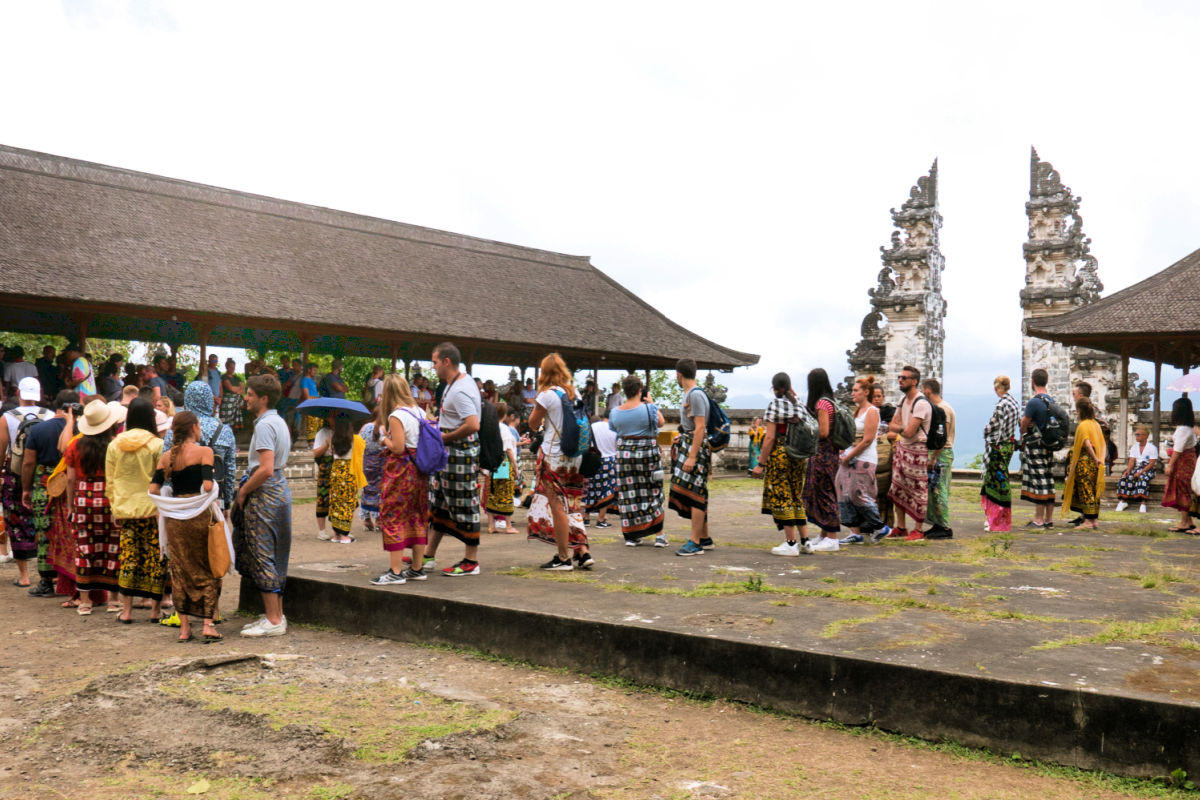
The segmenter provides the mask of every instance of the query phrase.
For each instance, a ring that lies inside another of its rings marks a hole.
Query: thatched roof
[[[211,329],[209,344],[299,350],[302,337],[313,337],[312,350],[384,357],[396,347],[402,356],[427,358],[430,343],[450,338],[478,363],[526,365],[553,349],[563,353],[574,367],[635,368],[671,366],[679,357],[692,357],[703,367],[725,369],[757,363],[758,356],[722,347],[674,323],[581,257],[570,256],[8,147],[0,146],[0,303],[6,329],[70,335],[76,329],[71,313],[89,313],[88,331],[91,336],[195,343],[202,329]]]
[[[1188,367],[1200,363],[1200,250],[1196,250],[1161,272],[1111,295],[1061,315],[1026,320],[1025,327],[1028,335],[1074,345],[1081,345],[1120,354],[1124,349],[1131,357],[1151,361],[1159,360],[1178,367]]]

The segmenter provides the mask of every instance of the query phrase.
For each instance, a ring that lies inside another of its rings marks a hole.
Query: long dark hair
[[[158,432],[154,406],[147,400],[137,397],[129,405],[125,425],[126,431],[137,429],[149,432],[157,436]]]
[[[184,410],[176,413],[172,420],[172,445],[166,465],[165,473],[166,479],[169,483],[174,467],[175,461],[184,444],[192,438],[194,427],[199,421],[197,416],[191,411]]]
[[[349,416],[339,412],[334,419],[331,447],[335,456],[342,456],[350,452],[353,445],[353,432]]]
[[[108,446],[114,436],[115,425],[97,434],[87,435],[82,436],[77,445],[80,458],[80,467],[84,476],[92,476],[104,473]]]
[[[835,396],[828,376],[824,368],[815,368],[808,373],[807,380],[808,395],[806,405],[811,414],[815,417],[817,413],[817,402],[823,398],[832,400]]]
[[[1195,423],[1195,418],[1193,406],[1190,398],[1182,397],[1175,400],[1172,406],[1171,423],[1177,426],[1193,426]]]
[[[772,377],[772,387],[779,397],[785,397],[794,402],[798,399],[792,387],[790,376],[785,372],[779,372]]]

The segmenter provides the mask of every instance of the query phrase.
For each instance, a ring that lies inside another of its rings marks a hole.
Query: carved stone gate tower
[[[1035,149],[1031,149],[1030,200],[1025,204],[1029,221],[1028,240],[1023,247],[1026,264],[1026,285],[1019,295],[1024,319],[1062,314],[1099,299],[1103,286],[1098,275],[1098,262],[1090,252],[1090,240],[1084,236],[1079,208],[1081,198],[1073,195],[1052,165],[1040,159]],[[1092,399],[1099,413],[1111,420],[1117,415],[1119,407],[1120,357],[1086,348],[1070,347],[1022,334],[1022,377],[1021,394],[1026,400],[1030,395],[1030,373],[1039,366],[1049,372],[1048,390],[1056,400],[1070,410],[1071,386],[1082,380],[1093,386]],[[1131,373],[1131,384],[1138,377]]]
[[[936,159],[928,174],[920,178],[901,208],[890,212],[897,230],[892,232],[891,247],[881,247],[882,268],[879,273],[877,287],[868,291],[872,308],[861,324],[862,338],[855,348],[847,353],[852,373],[844,389],[857,377],[873,375],[882,383],[888,396],[894,399],[897,391],[896,379],[901,368],[909,364],[919,369],[922,377],[943,378],[944,317],[947,305],[941,293],[944,260],[939,247],[939,232],[942,225],[937,196],[938,167]]]

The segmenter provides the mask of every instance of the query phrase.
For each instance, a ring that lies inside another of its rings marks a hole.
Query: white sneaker
[[[318,541],[331,541],[333,537],[331,534],[324,530],[318,530],[317,537]]]
[[[1147,513],[1147,509],[1146,504],[1142,503],[1139,508],[1139,513],[1143,514]]]
[[[242,627],[242,631],[244,631],[257,627],[266,619],[265,615],[260,615],[256,620]]]
[[[507,521],[503,519],[498,519],[495,524],[496,530],[501,531],[507,530],[508,526]]]
[[[1119,501],[1114,510],[1119,513],[1129,506],[1128,505],[1127,502],[1123,500]]]
[[[13,561],[14,557],[10,554],[4,554],[0,556],[0,563],[8,563]]]
[[[789,543],[785,541],[779,545],[772,548],[770,552],[775,556],[795,557],[800,555],[800,547],[799,542]]]
[[[635,540],[630,540],[626,539],[625,542],[625,546],[630,547],[638,547],[641,543],[641,539]]]
[[[835,552],[839,550],[841,546],[836,538],[826,536],[810,545],[812,552]]]
[[[242,636],[251,637],[257,637],[280,636],[286,634],[287,630],[287,626],[286,617],[282,618],[278,625],[271,623],[264,617],[257,626],[240,631]]]

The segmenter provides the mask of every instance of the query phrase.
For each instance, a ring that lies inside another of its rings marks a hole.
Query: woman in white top
[[[1119,501],[1114,511],[1122,511],[1132,502],[1140,502],[1140,513],[1146,513],[1146,502],[1149,496],[1148,492],[1150,481],[1154,478],[1159,454],[1155,445],[1148,442],[1148,427],[1139,424],[1135,430],[1135,442],[1130,448],[1127,465],[1117,482],[1117,496]]]
[[[333,531],[331,542],[349,544],[356,541],[350,534],[353,517],[358,504],[358,482],[351,464],[356,439],[360,438],[354,433],[349,415],[343,412],[335,412],[332,427],[321,427],[313,441],[313,453],[316,458],[324,456],[333,458],[329,466],[328,499],[328,519]]]
[[[1193,503],[1194,499],[1191,490],[1191,479],[1197,463],[1195,450],[1196,438],[1194,430],[1195,418],[1192,404],[1189,398],[1179,398],[1173,403],[1171,421],[1176,427],[1172,440],[1173,451],[1165,470],[1167,480],[1162,505],[1180,512],[1180,521],[1177,527],[1169,529],[1173,532],[1196,533],[1197,529],[1192,524],[1190,517],[1193,510],[1200,516],[1200,507]]]
[[[879,411],[870,401],[874,387],[874,376],[856,379],[851,391],[851,398],[855,406],[856,441],[840,454],[839,467],[835,482],[841,523],[851,529],[851,534],[840,541],[844,544],[862,544],[864,532],[878,542],[891,531],[880,517],[876,500],[877,494],[876,468],[878,463],[877,438],[880,420]]]
[[[570,374],[562,358],[555,352],[541,360],[538,377],[538,392],[529,421],[530,430],[543,429],[544,436],[537,458],[535,495],[541,495],[550,510],[548,518],[539,513],[541,504],[536,497],[528,518],[528,537],[556,545],[556,555],[540,568],[555,571],[571,571],[576,564],[581,568],[589,568],[595,563],[588,550],[588,540],[580,515],[576,524],[572,524],[571,516],[578,513],[583,490],[583,478],[579,471],[581,456],[567,457],[562,454],[561,443],[564,425],[577,425],[575,418],[563,418],[563,397],[572,403],[579,399]],[[572,563],[571,550],[575,552],[575,564]]]
[[[429,513],[428,478],[417,470],[415,456],[422,427],[427,422],[427,415],[414,400],[409,385],[403,376],[390,373],[384,381],[381,403],[386,413],[386,429],[381,438],[385,453],[381,483],[378,525],[384,549],[389,555],[389,570],[370,582],[376,585],[404,584],[409,580],[425,580],[424,553],[427,542]],[[412,551],[410,566],[404,567],[406,548]]]
[[[585,481],[584,514],[585,523],[592,512],[597,514],[596,528],[609,528],[612,524],[606,520],[607,510],[617,502],[617,476],[616,469],[617,435],[610,427],[606,418],[593,415],[591,425],[592,436],[601,458],[600,468],[595,475]]]
[[[500,531],[506,533],[513,532],[507,523],[514,512],[514,491],[515,479],[518,473],[517,444],[511,428],[505,421],[509,414],[507,403],[501,400],[497,405],[498,426],[505,455],[505,460],[490,476],[485,507],[489,520],[489,533]]]

